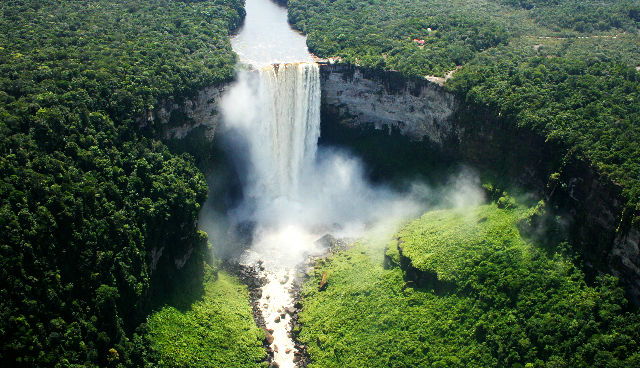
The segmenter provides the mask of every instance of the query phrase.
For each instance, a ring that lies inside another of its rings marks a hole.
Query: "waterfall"
[[[298,272],[311,257],[323,255],[327,250],[327,243],[321,240],[327,235],[338,238],[359,237],[370,224],[379,224],[381,231],[393,227],[397,220],[418,212],[419,208],[412,197],[403,198],[383,187],[373,187],[366,182],[360,161],[343,151],[326,147],[318,151],[317,143],[320,133],[320,87],[319,68],[317,64],[304,62],[271,64],[239,72],[237,80],[225,93],[220,103],[223,117],[229,157],[234,160],[243,191],[242,201],[228,212],[229,230],[222,230],[220,239],[243,249],[237,259],[239,263],[259,270],[259,275],[267,283],[261,287],[262,294],[256,304],[262,315],[265,329],[269,332],[274,361],[282,368],[294,368],[301,355],[291,336],[291,323],[296,313],[292,291],[296,288]]]
[[[232,131],[237,140],[234,144],[233,156],[242,175],[244,201],[235,211],[233,216],[237,222],[251,222],[255,224],[255,232],[267,228],[280,228],[293,222],[299,225],[302,217],[309,216],[309,187],[315,180],[317,143],[320,133],[320,89],[319,66],[314,63],[284,63],[266,65],[254,70],[239,72],[237,81],[225,94],[221,103],[226,128]],[[300,252],[306,247],[299,246]]]
[[[307,268],[309,259],[326,253],[328,246],[326,239],[337,238],[345,239],[359,237],[375,223],[386,230],[394,225],[387,225],[418,210],[412,198],[404,200],[384,187],[373,187],[367,182],[361,162],[346,151],[333,147],[317,147],[320,130],[320,87],[319,68],[307,50],[305,37],[290,29],[287,20],[287,11],[269,0],[246,0],[247,18],[239,34],[231,39],[233,48],[243,63],[239,68],[236,81],[225,90],[219,103],[223,124],[216,134],[225,150],[225,157],[233,161],[235,171],[230,175],[242,185],[241,197],[234,186],[233,194],[223,199],[234,206],[223,213],[218,213],[211,203],[201,217],[201,223],[210,236],[215,247],[245,266],[252,267],[265,282],[260,298],[252,301],[260,312],[275,365],[281,368],[294,368],[304,361],[304,349],[294,343],[291,323],[297,314],[294,298],[299,281],[298,274]],[[210,177],[210,187],[215,188],[218,183],[216,173]]]
[[[242,156],[242,168],[247,170],[243,186],[245,200],[238,210],[236,221],[240,223],[252,223],[252,243],[250,249],[245,250],[240,258],[242,264],[250,265],[263,264],[261,275],[267,282],[262,288],[262,295],[258,303],[267,329],[273,337],[274,360],[283,368],[293,368],[297,350],[290,336],[292,313],[283,312],[292,309],[293,301],[291,291],[296,274],[295,269],[309,254],[320,254],[315,242],[318,236],[307,231],[300,219],[309,215],[308,190],[305,186],[314,179],[317,144],[320,133],[320,85],[318,64],[312,63],[284,63],[266,65],[256,70],[239,72],[237,81],[227,93],[222,102],[225,125],[240,138],[242,148],[238,148],[233,155]]]
[[[250,195],[265,200],[272,200],[279,197],[295,199],[299,192],[299,181],[305,170],[309,170],[315,157],[320,129],[320,102],[319,69],[316,63],[296,63],[267,65],[258,70],[257,91],[257,113],[245,130],[245,137],[250,143],[250,161],[253,166],[253,187],[250,191]]]

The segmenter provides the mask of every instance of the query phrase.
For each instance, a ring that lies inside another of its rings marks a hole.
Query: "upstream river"
[[[314,62],[306,47],[306,37],[291,29],[287,21],[287,9],[269,0],[246,0],[245,6],[246,12],[245,22],[239,33],[231,39],[233,49],[239,56],[243,63],[255,66],[263,66],[268,64],[281,63]]]
[[[239,68],[236,80],[225,92],[219,104],[224,126],[216,134],[229,140],[227,156],[233,158],[242,188],[242,200],[220,221],[228,223],[227,229],[242,229],[244,242],[232,240],[225,246],[242,250],[242,255],[235,255],[241,264],[259,269],[261,278],[265,280],[257,306],[262,317],[273,358],[272,367],[292,368],[304,363],[304,356],[292,339],[292,320],[297,312],[293,294],[298,276],[310,259],[324,254],[333,239],[358,238],[375,226],[393,222],[400,218],[419,213],[414,198],[399,195],[384,187],[373,186],[366,181],[361,161],[343,150],[330,147],[319,147],[321,90],[319,67],[308,52],[305,37],[291,29],[287,22],[287,10],[268,0],[247,0],[245,25],[231,41],[234,50],[246,67]]]

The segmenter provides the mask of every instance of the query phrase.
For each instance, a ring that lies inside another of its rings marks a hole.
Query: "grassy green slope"
[[[512,263],[517,266],[529,262],[532,250],[530,245],[521,238],[514,224],[518,219],[516,211],[504,211],[491,209],[483,207],[459,209],[459,211],[443,210],[430,212],[424,215],[422,219],[404,228],[397,234],[403,255],[409,258],[413,266],[421,270],[435,272],[439,280],[458,282],[464,282],[470,275],[464,272],[469,262],[474,263],[474,259],[483,260],[496,251],[510,255]]]
[[[388,250],[391,265],[401,263],[397,245],[419,270],[436,274],[438,279],[426,286],[419,287],[404,279],[404,270],[397,266],[383,267],[383,247],[363,241],[351,249],[318,262],[314,275],[304,287],[301,338],[307,344],[315,367],[368,367],[375,366],[408,367],[424,366],[447,367],[491,366],[500,367],[578,367],[597,366],[622,367],[640,364],[638,315],[621,313],[625,303],[623,292],[612,278],[602,278],[595,287],[586,285],[583,275],[564,257],[558,254],[550,256],[520,236],[516,225],[527,211],[498,209],[494,204],[473,208],[429,212],[398,232]],[[317,283],[325,270],[329,274],[327,290],[318,292]]]
[[[302,324],[300,339],[307,345],[312,361],[311,367],[417,367],[438,364],[445,366],[451,362],[457,362],[457,366],[464,366],[473,362],[478,365],[491,366],[497,364],[485,347],[473,340],[475,321],[479,315],[473,308],[473,299],[457,295],[439,296],[404,287],[403,275],[399,268],[389,270],[382,268],[383,248],[370,249],[366,244],[358,244],[354,248],[319,262],[316,266],[316,276],[306,284],[303,295],[303,309],[299,319]],[[325,270],[329,274],[327,290],[321,292],[316,289],[320,276]]]
[[[148,321],[149,330],[148,337],[155,355],[155,364],[159,367],[231,367],[244,368],[265,366],[267,363],[261,363],[266,354],[262,344],[264,332],[256,326],[252,318],[247,289],[232,276],[223,271],[215,273],[209,269],[205,278],[205,293],[202,299],[185,308],[178,309],[172,306],[167,306],[149,316]]]

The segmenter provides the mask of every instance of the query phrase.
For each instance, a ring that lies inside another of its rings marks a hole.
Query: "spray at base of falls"
[[[298,196],[300,179],[312,165],[317,151],[317,143],[320,133],[320,86],[318,65],[314,63],[269,64],[255,71],[243,71],[239,73],[238,81],[224,98],[222,105],[226,126],[239,132],[245,140],[248,148],[247,159],[251,167],[245,179],[246,196],[264,203],[273,201],[280,197],[294,199]]]

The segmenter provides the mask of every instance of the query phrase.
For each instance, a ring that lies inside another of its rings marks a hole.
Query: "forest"
[[[630,211],[636,213],[635,222],[640,221],[640,134],[638,123],[640,119],[640,76],[637,69],[640,64],[640,1],[479,1],[457,0],[453,2],[436,0],[414,1],[390,0],[355,1],[347,0],[324,1],[290,0],[288,4],[290,23],[307,34],[310,51],[321,57],[339,57],[345,62],[370,67],[397,70],[408,76],[443,75],[456,70],[446,86],[475,109],[490,110],[497,119],[541,133],[550,141],[562,144],[571,155],[585,159],[614,182],[623,186]],[[424,45],[415,44],[414,39],[424,40]]]
[[[206,234],[196,230],[196,217],[208,191],[204,176],[195,166],[192,157],[171,153],[155,136],[152,124],[141,131],[137,119],[163,99],[183,99],[203,87],[231,79],[235,60],[229,42],[228,31],[238,26],[244,14],[242,1],[197,2],[160,0],[140,1],[111,1],[7,0],[0,3],[0,227],[0,359],[13,367],[142,366],[146,349],[141,337],[146,316],[155,301],[183,282],[172,264],[152,264],[152,252],[178,257],[191,250],[194,255],[182,271],[190,277],[203,272],[203,261],[209,258]]]
[[[303,308],[299,338],[306,343],[313,361],[310,367],[528,367],[632,367],[640,364],[639,339],[640,319],[637,313],[626,311],[624,292],[612,276],[603,276],[593,285],[587,285],[583,274],[570,258],[558,253],[547,253],[541,245],[522,238],[519,228],[522,221],[531,221],[540,207],[527,208],[504,195],[497,203],[475,207],[462,207],[431,211],[403,226],[387,244],[381,239],[364,238],[349,249],[331,255],[319,261],[303,291]],[[324,273],[329,275],[326,290],[317,290],[319,281]]]

